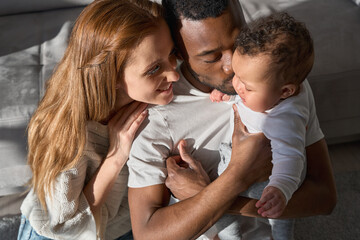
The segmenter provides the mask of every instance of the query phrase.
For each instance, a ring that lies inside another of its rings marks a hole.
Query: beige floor
[[[329,147],[329,151],[332,163],[334,169],[334,173],[342,173],[350,171],[356,171],[360,170],[360,141],[356,142],[346,143],[341,144],[331,145]],[[4,197],[0,197],[0,217],[17,214],[19,213],[20,206],[24,196],[19,196],[18,194],[12,195]]]

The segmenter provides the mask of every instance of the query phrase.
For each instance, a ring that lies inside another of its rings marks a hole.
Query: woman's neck
[[[117,90],[116,93],[116,100],[114,109],[110,112],[108,118],[100,122],[103,124],[107,124],[114,115],[121,109],[125,106],[134,101],[133,99],[132,99],[125,93],[123,91]]]

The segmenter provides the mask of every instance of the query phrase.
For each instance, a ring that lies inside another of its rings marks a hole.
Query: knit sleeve
[[[86,174],[87,167],[86,160],[82,159],[77,165],[77,166],[69,170],[62,172],[57,178],[53,186],[52,196],[46,196],[47,209],[49,218],[47,224],[43,227],[44,231],[49,231],[49,233],[43,235],[49,235],[57,239],[96,239],[96,224],[83,190]]]

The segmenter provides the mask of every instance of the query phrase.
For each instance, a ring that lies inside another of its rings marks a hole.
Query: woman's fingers
[[[142,121],[146,115],[146,112],[148,111],[145,111],[148,104],[144,103],[140,103],[139,105],[135,105],[135,107],[131,106],[130,106],[128,111],[124,113],[118,124],[121,124],[123,129],[126,131],[131,127],[136,120],[141,120],[142,123]]]
[[[125,107],[123,107],[115,113],[115,115],[110,119],[109,124],[113,124],[117,123],[124,114],[125,113],[130,111],[128,110],[131,106],[134,110],[136,107],[136,106],[140,105],[140,102],[135,102],[137,101],[133,102],[129,104]]]
[[[136,119],[133,121],[132,122],[132,117],[128,119],[129,121],[130,126],[127,131],[129,135],[132,139],[134,138],[135,134],[142,123],[146,117],[148,112],[147,110],[143,110],[137,117],[136,116],[135,114]],[[124,126],[125,130],[127,126]],[[126,123],[125,125],[127,125]]]
[[[142,111],[144,111],[147,106],[147,104],[140,102],[135,101],[131,103],[128,106],[124,107],[116,113],[110,121],[109,124],[110,125],[117,128],[128,129],[133,121],[139,116]]]
[[[109,129],[109,139],[110,143],[109,152],[110,156],[115,154],[120,159],[127,159],[129,154],[134,137],[136,132],[141,124],[147,116],[147,111],[145,110],[148,105],[140,102],[134,102],[123,108],[110,120],[108,125]]]

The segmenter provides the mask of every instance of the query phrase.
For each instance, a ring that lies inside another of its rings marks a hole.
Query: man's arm
[[[253,183],[260,180],[264,180],[264,176],[268,176],[271,168],[269,147],[266,140],[262,134],[249,135],[244,133],[244,128],[237,113],[235,115],[235,124],[233,138],[233,142],[239,146],[233,154],[232,158],[228,167],[221,176],[202,190],[197,194],[185,200],[167,207],[169,199],[169,192],[164,184],[141,188],[129,188],[129,202],[133,232],[136,239],[191,239],[198,236],[209,228],[226,212],[238,195],[238,194],[246,189]],[[184,148],[180,144],[180,153],[183,160],[196,170],[197,165],[193,159],[186,153]],[[267,172],[264,174],[259,174],[263,172]]]
[[[295,192],[286,209],[282,217],[304,217],[314,215],[322,215],[331,214],[336,205],[337,200],[337,196],[333,172],[331,163],[325,139],[322,139],[306,148],[307,156],[307,173],[306,178],[300,188]]]
[[[283,214],[280,218],[293,218],[320,215],[325,215],[330,214],[336,205],[337,197],[332,167],[325,139],[323,139],[311,145],[306,148],[307,160],[307,172],[305,180],[298,190],[294,193],[287,206]],[[180,199],[185,199],[196,194],[196,193],[205,186],[205,181],[196,180],[207,178],[198,176],[204,174],[203,171],[196,171],[193,169],[180,169],[172,175],[168,177],[167,181],[177,183],[175,184],[167,185],[174,195]],[[258,213],[258,209],[254,206],[258,200],[239,196],[227,213],[238,214],[253,217],[261,217]],[[233,152],[237,147],[236,143],[233,143]],[[197,177],[191,177],[192,174]],[[197,185],[195,181],[200,182]],[[186,191],[183,189],[189,189]]]
[[[294,193],[287,206],[284,212],[280,218],[291,218],[304,217],[318,215],[325,215],[330,214],[336,205],[337,197],[333,172],[327,147],[325,139],[323,139],[306,148],[307,158],[307,172],[305,180],[298,190]],[[259,217],[255,204],[258,200],[241,197],[240,196],[232,206],[229,211],[231,213],[254,217]]]
[[[224,174],[222,178],[215,181],[209,185],[195,196],[175,204],[167,206],[169,195],[168,190],[165,185],[158,185],[142,188],[129,188],[129,201],[133,232],[135,239],[192,239],[199,235],[206,230],[221,217],[235,199],[238,193],[238,189],[243,189],[247,188],[238,184],[233,184],[235,181],[234,174]],[[226,184],[231,187],[224,187]],[[232,186],[238,185],[236,188]]]

